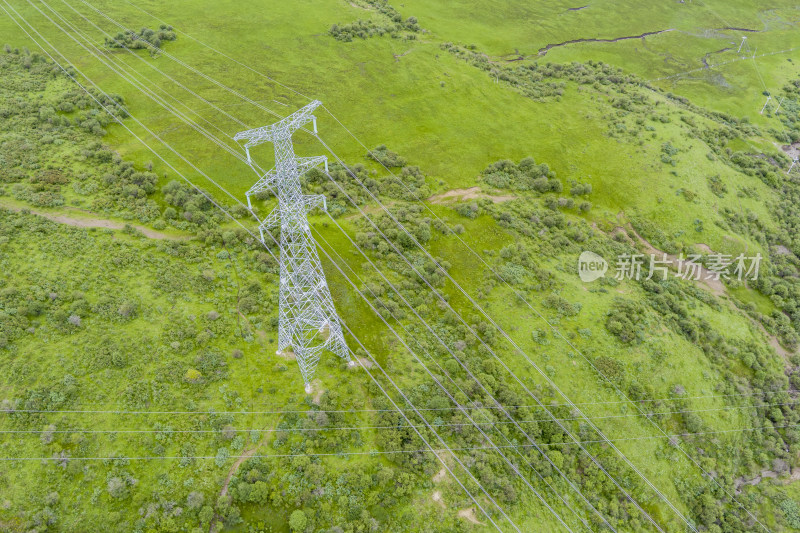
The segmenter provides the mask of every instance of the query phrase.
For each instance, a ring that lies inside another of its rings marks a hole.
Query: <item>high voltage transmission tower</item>
[[[259,174],[251,159],[250,148],[266,142],[274,143],[275,167],[262,176],[246,194],[249,208],[251,196],[263,191],[274,191],[278,201],[277,207],[267,215],[259,227],[263,242],[265,230],[280,227],[280,248],[279,346],[278,353],[291,349],[295,354],[307,391],[311,391],[311,382],[322,351],[326,348],[353,365],[318,255],[307,219],[307,213],[316,207],[326,208],[325,196],[321,195],[307,195],[302,192],[300,178],[305,172],[324,162],[327,172],[327,160],[326,156],[296,157],[293,149],[292,136],[294,132],[311,122],[316,133],[316,119],[311,113],[322,103],[314,101],[275,124],[238,133],[233,139],[248,141],[244,144],[248,164]]]

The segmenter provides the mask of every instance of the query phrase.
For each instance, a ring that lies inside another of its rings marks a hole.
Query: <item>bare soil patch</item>
[[[313,403],[319,405],[321,401],[321,398],[325,391],[325,390],[322,386],[322,382],[318,379],[314,379],[311,384],[312,388],[312,392],[314,393],[313,399]]]
[[[454,189],[429,197],[428,201],[437,204],[441,204],[450,201],[461,201],[484,198],[490,199],[493,203],[499,203],[513,200],[517,196],[509,195],[492,195],[482,192],[480,187],[477,186],[464,189]]]
[[[713,278],[710,273],[703,265],[699,265],[700,277],[698,281],[711,290],[711,292],[717,296],[722,296],[726,295],[725,286],[721,280]],[[666,253],[656,248],[639,234],[631,225],[625,228],[616,228],[615,231],[618,229],[624,229],[629,236],[633,236],[637,241],[645,247],[647,253],[655,255],[658,260],[662,259]],[[679,265],[679,258],[674,255],[666,254],[666,259],[673,268],[677,269]],[[706,253],[714,253],[712,249],[703,243],[695,245]]]
[[[296,360],[296,356],[294,352],[289,349],[285,349],[287,350],[283,350],[276,352],[276,355],[285,359],[293,361]]]
[[[475,514],[475,509],[471,507],[459,510],[457,514],[460,518],[464,518],[471,523],[478,525],[483,525],[483,523],[478,520]]]
[[[185,240],[190,238],[190,236],[181,236],[171,235],[140,225],[119,222],[97,217],[76,217],[61,213],[40,211],[32,208],[0,203],[0,207],[16,212],[20,212],[24,209],[36,215],[58,223],[76,227],[89,228],[99,228],[121,230],[128,226],[132,227],[144,235],[149,238],[163,240]],[[77,212],[83,212],[78,210],[73,210]]]

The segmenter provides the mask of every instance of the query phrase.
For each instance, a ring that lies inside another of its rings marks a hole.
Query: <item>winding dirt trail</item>
[[[236,461],[232,465],[227,475],[220,492],[220,497],[225,497],[228,493],[230,483],[233,477],[238,471],[243,462],[254,456],[257,451],[268,442],[271,431],[265,431],[264,435],[262,438],[256,445],[240,454]],[[216,524],[222,519],[216,512],[209,525],[209,533],[214,533]]]
[[[220,492],[221,497],[227,495],[230,483],[233,477],[237,472],[242,463],[253,456],[258,450],[262,446],[267,443],[267,437],[266,436],[253,447],[242,453],[232,465],[227,475]]]
[[[703,264],[699,265],[700,275],[700,279],[694,281],[710,290],[716,297],[721,298],[729,296],[722,280],[709,276],[709,272]],[[664,252],[656,248],[636,231],[630,223],[623,226],[617,226],[611,233],[623,232],[630,239],[634,239],[646,249],[647,253],[655,254],[660,258]],[[767,331],[763,324],[746,314],[744,315],[764,334],[770,344],[775,350],[780,355],[786,360],[794,353],[789,351],[781,345],[777,336]],[[673,268],[677,268],[678,264],[678,257],[674,255],[666,254],[667,259]],[[710,254],[714,252],[707,245],[700,244],[696,245],[706,253]],[[735,309],[732,303],[730,308]]]
[[[426,200],[437,205],[449,201],[461,201],[484,198],[490,199],[494,203],[500,203],[516,199],[518,197],[511,195],[492,195],[482,192],[481,188],[477,186],[464,189],[454,189],[438,194],[431,196]]]
[[[15,212],[19,212],[26,210],[31,213],[57,223],[78,227],[87,228],[102,228],[107,229],[122,230],[127,226],[132,227],[147,237],[152,239],[165,240],[186,240],[192,238],[187,235],[173,235],[161,232],[141,225],[119,222],[98,217],[86,216],[75,217],[64,213],[43,211],[25,206],[21,206],[0,201],[0,208],[6,209]],[[90,212],[80,210],[72,208],[67,208],[66,210],[81,214]]]
[[[786,475],[776,471],[767,469],[762,471],[752,479],[747,479],[743,476],[734,480],[735,495],[741,494],[743,486],[748,485],[754,486],[759,484],[766,479],[778,479],[781,484],[788,485],[797,482],[800,478],[800,469],[796,468],[792,468],[788,477],[779,478]]]
[[[600,43],[612,43],[626,40],[639,39],[668,32],[675,31],[674,27],[666,29],[646,32],[637,35],[616,37],[617,38],[580,38],[557,43],[548,44],[538,50],[538,56],[544,56],[551,49],[572,44],[597,42]]]
[[[659,260],[665,255],[671,266],[677,269],[679,266],[679,257],[659,250],[637,232],[632,225],[628,224],[624,227],[615,228],[615,230],[623,229],[628,235],[632,235],[646,250],[648,254],[654,254]],[[719,297],[727,295],[724,283],[720,280],[711,275],[704,265],[698,263],[699,277],[698,282],[706,286],[714,295]],[[702,250],[707,253],[712,253],[711,249],[706,246]],[[703,247],[699,244],[698,247]]]

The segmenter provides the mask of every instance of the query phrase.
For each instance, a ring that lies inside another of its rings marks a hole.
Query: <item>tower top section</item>
[[[288,140],[295,131],[312,121],[315,134],[316,132],[316,117],[312,114],[314,110],[322,104],[319,100],[314,100],[307,105],[276,123],[266,126],[237,133],[233,139],[237,141],[246,140],[245,147],[247,149],[266,142],[274,142],[280,140]]]

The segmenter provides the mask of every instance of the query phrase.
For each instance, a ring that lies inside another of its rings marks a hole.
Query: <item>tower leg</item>
[[[283,282],[283,276],[281,276],[280,292],[279,299],[279,315],[278,348],[278,353],[283,351],[291,346],[295,349],[295,355],[298,356],[298,352],[302,346],[293,346],[292,338],[293,332],[290,320],[287,314],[288,305],[285,285]]]
[[[278,353],[282,352],[286,349],[292,346],[291,332],[285,318],[281,318],[279,324],[279,332],[278,339],[279,337]]]
[[[326,343],[328,349],[342,359],[351,363],[353,363],[350,356],[350,352],[344,339],[342,329],[340,325],[337,321],[334,320],[329,322],[329,337]]]

